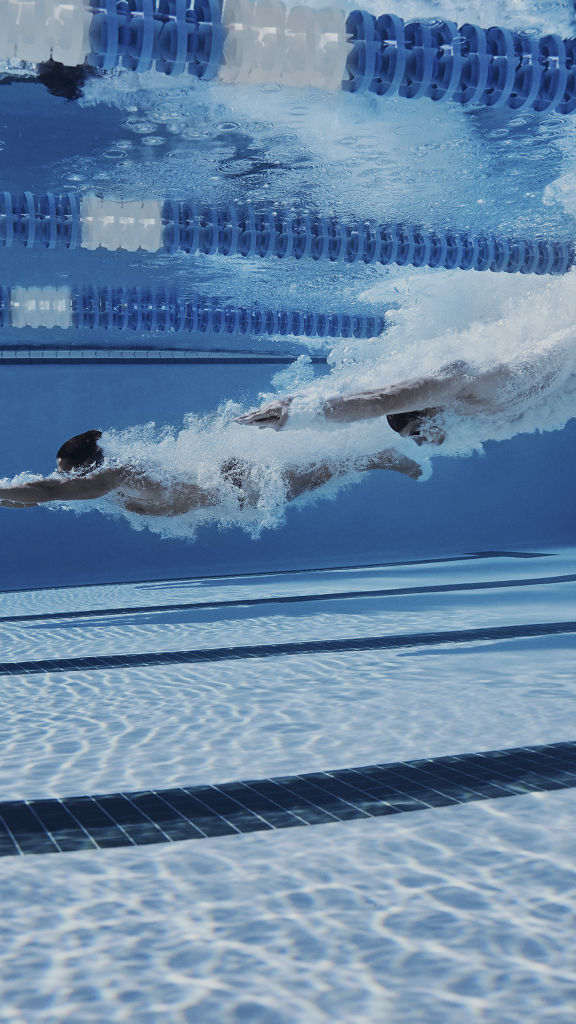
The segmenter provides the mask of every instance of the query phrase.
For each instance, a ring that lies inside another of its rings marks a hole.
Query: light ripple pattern
[[[575,603],[576,584],[572,582],[547,588],[545,598],[537,586],[520,590],[467,594],[464,602],[461,593],[360,599],[283,606],[281,600],[272,610],[268,607],[259,613],[253,608],[164,613],[159,623],[146,621],[148,616],[141,614],[137,620],[121,619],[116,625],[92,620],[83,625],[51,623],[47,626],[0,623],[3,662],[70,657],[91,657],[96,646],[99,655],[183,651],[307,641],[406,634],[471,629],[535,622],[553,622],[563,620],[569,602]]]
[[[212,783],[229,779],[274,776],[379,762],[572,739],[576,686],[573,669],[576,639],[571,636],[518,641],[439,652],[376,652],[331,654],[321,658],[297,655],[272,662],[267,659],[190,666],[2,677],[0,695],[4,712],[0,729],[0,789],[5,800]]]
[[[573,830],[576,795],[570,790],[431,810],[427,813],[185,843],[62,854],[57,858],[21,857],[0,861],[0,963],[4,980],[0,1022],[154,1024],[380,1024],[458,1024],[482,1018],[488,1024],[517,1024],[518,1018],[553,1024],[572,1024],[576,996],[572,942],[575,924]],[[566,635],[437,648],[336,653],[187,665],[0,677],[0,789],[3,801],[208,784],[235,779],[278,776],[471,751],[573,740],[575,636]],[[505,580],[573,573],[573,551],[532,557],[501,555],[416,565],[213,581],[183,581],[4,595],[4,614],[98,607],[181,601],[184,594],[221,599],[357,589]],[[317,611],[315,625],[322,634],[345,619],[359,628],[373,616],[420,619],[484,615],[506,621],[537,610],[538,591],[531,587],[334,601]],[[230,609],[197,611],[185,622],[130,620],[131,642],[137,644],[198,628],[229,630],[251,622],[253,631],[283,622],[301,639],[308,619],[280,603],[261,614]],[[60,655],[92,636],[92,653],[99,653],[106,636],[118,639],[120,624],[95,620],[2,625],[3,632],[39,653],[52,636],[61,637]],[[573,617],[573,584],[549,584],[557,619]]]
[[[378,565],[263,573],[236,576],[162,580],[0,592],[0,617],[29,614],[40,616],[56,612],[120,608],[128,606],[144,608],[161,603],[169,605],[186,601],[211,602],[297,595],[347,592],[357,589],[378,589],[506,579],[512,576],[520,580],[538,575],[567,574],[575,569],[575,549],[566,548],[559,551],[454,553],[425,560]]]
[[[517,1024],[519,1018],[553,1024],[572,1024],[575,994],[573,950],[576,880],[572,837],[576,795],[570,791],[453,808],[379,823],[344,823],[322,829],[241,836],[225,845],[216,840],[139,850],[81,853],[51,859],[49,872],[42,857],[0,862],[3,896],[2,941],[5,984],[0,1019],[8,1024],[22,1020],[54,1024],[61,1021],[120,1024],[134,1020],[148,1024],[239,1024],[350,1024],[386,1023],[460,1024],[481,1019],[489,1024]]]

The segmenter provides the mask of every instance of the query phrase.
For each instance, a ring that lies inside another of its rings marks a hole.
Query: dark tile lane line
[[[538,623],[412,634],[335,639],[237,646],[227,648],[103,655],[98,657],[79,657],[0,663],[0,675],[23,675],[52,672],[79,671],[152,666],[199,664],[226,661],[298,655],[365,651],[437,646],[444,644],[459,644],[571,634],[576,632],[576,621]]]
[[[0,803],[0,856],[53,853],[136,846],[363,819],[472,802],[576,787],[576,741],[496,750],[273,778],[149,791]]]
[[[358,570],[446,563],[491,558],[518,558],[522,559],[551,557],[555,552],[527,552],[489,550],[478,552],[471,552],[456,556],[448,556],[400,562],[370,563],[358,565],[349,565],[264,571],[196,577],[169,578],[146,580],[120,580],[83,584],[66,584],[43,588],[33,587],[4,590],[0,589],[0,593],[20,593],[65,590],[90,589],[106,586],[134,586],[145,589],[163,588],[172,584],[190,584],[221,580],[252,578],[267,578],[274,576],[327,573]]]
[[[144,614],[190,610],[202,610],[226,608],[253,607],[280,604],[294,604],[376,597],[394,597],[429,594],[551,585],[576,582],[576,573],[556,576],[444,584],[423,586],[293,595],[282,595],[253,598],[241,598],[219,601],[185,602],[173,604],[140,605],[111,608],[20,614],[0,617],[0,623],[37,622],[137,614]]]

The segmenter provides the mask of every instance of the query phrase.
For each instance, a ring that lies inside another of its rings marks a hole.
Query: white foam
[[[425,482],[436,460],[478,452],[486,441],[502,441],[518,434],[561,429],[576,413],[576,272],[557,279],[470,273],[399,272],[387,275],[381,285],[371,288],[369,298],[390,302],[395,297],[399,305],[392,328],[380,338],[363,341],[346,340],[335,345],[331,357],[332,369],[329,375],[314,380],[306,357],[273,378],[278,394],[295,394],[290,419],[282,432],[243,426],[233,421],[244,409],[230,401],[205,418],[189,415],[181,426],[159,428],[152,423],[104,433],[102,443],[108,460],[142,470],[169,489],[180,483],[195,483],[217,495],[215,506],[175,517],[144,517],[123,510],[112,494],[96,502],[70,503],[75,512],[97,507],[107,515],[126,517],[135,529],[147,528],[166,537],[193,538],[201,525],[214,522],[223,528],[239,525],[253,536],[282,524],[288,502],[285,469],[327,462],[335,469],[335,478],[316,491],[296,499],[301,505],[332,497],[357,480],[363,460],[389,447],[421,464]],[[455,409],[443,417],[448,435],[444,445],[417,447],[412,440],[395,435],[383,418],[346,425],[324,422],[317,413],[325,398],[436,373],[453,360],[463,360],[482,371],[505,363],[513,371],[504,384],[505,410],[491,413],[479,408],[473,417]],[[249,488],[253,498],[241,506],[238,487],[222,477],[221,466],[232,457],[250,465]],[[272,392],[260,396],[263,402],[276,396]]]
[[[576,271],[558,279],[482,274],[419,273],[390,275],[371,295],[388,301],[395,294],[399,304],[395,323],[383,337],[366,341],[342,341],[333,349],[331,374],[311,380],[311,366],[305,357],[273,378],[278,394],[296,394],[286,429],[279,432],[236,424],[234,417],[247,410],[229,401],[207,417],[189,415],[181,426],[159,428],[153,423],[103,433],[102,444],[109,461],[131,466],[170,488],[180,483],[195,483],[217,495],[215,506],[174,517],[147,517],[124,511],[112,494],[95,502],[75,502],[65,506],[80,512],[96,507],[106,515],[126,517],[135,529],[147,528],[166,537],[193,538],[201,525],[216,522],[222,529],[238,525],[253,536],[282,524],[288,502],[285,472],[290,467],[304,468],[326,461],[335,469],[335,478],[316,491],[296,499],[302,505],[333,497],[359,478],[363,460],[389,447],[420,464],[423,472],[419,485],[429,477],[436,459],[467,455],[480,450],[485,442],[509,439],[520,433],[560,430],[576,413]],[[321,404],[326,398],[432,374],[457,358],[482,371],[504,364],[512,369],[502,392],[507,402],[504,411],[490,413],[480,408],[471,417],[456,409],[443,415],[448,437],[442,446],[418,446],[393,432],[384,418],[345,425],[326,422],[317,416]],[[249,487],[252,497],[241,507],[238,487],[221,475],[221,466],[232,457],[250,466]],[[14,483],[37,478],[22,473]],[[275,397],[273,392],[259,396],[263,402]]]
[[[297,391],[292,414],[284,431],[261,430],[236,424],[234,418],[242,409],[229,402],[207,418],[189,416],[181,428],[158,430],[153,423],[122,432],[107,432],[102,441],[111,460],[127,461],[169,486],[180,481],[195,482],[218,493],[218,506],[177,517],[146,518],[124,512],[107,499],[100,503],[101,510],[126,516],[136,528],[146,527],[165,536],[193,537],[200,525],[216,521],[221,527],[240,526],[256,537],[262,529],[281,526],[288,501],[284,473],[287,467],[330,461],[340,475],[316,492],[298,498],[300,505],[331,497],[357,479],[362,459],[390,446],[421,464],[425,481],[436,459],[465,455],[481,449],[485,441],[509,439],[519,433],[561,429],[576,411],[576,330],[573,312],[576,295],[576,273],[557,280],[454,274],[436,275],[436,289],[423,287],[412,305],[407,303],[398,314],[398,323],[387,334],[370,342],[342,343],[333,352],[333,370],[329,376],[308,382],[298,379],[299,367],[275,379],[281,393]],[[392,432],[383,418],[349,425],[326,424],[316,416],[324,398],[435,372],[454,359],[464,359],[480,370],[506,363],[513,371],[505,386],[506,410],[492,414],[480,409],[472,418],[456,411],[444,415],[449,437],[442,446],[421,448]],[[253,506],[240,507],[237,488],[221,479],[220,466],[232,457],[251,463],[251,485],[258,496]],[[438,332],[438,322],[443,321],[447,329]]]

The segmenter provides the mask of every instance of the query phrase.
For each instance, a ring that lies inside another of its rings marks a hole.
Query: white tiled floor
[[[515,578],[529,578],[558,575],[575,571],[574,549],[548,552],[545,558],[482,557],[462,559],[459,554],[453,559],[378,567],[353,568],[308,572],[169,581],[154,581],[130,584],[116,584],[0,593],[0,615],[37,614],[55,611],[114,608],[129,606],[144,607],[151,605],[195,602],[236,600],[304,593],[332,593],[355,590],[408,587]]]
[[[132,850],[115,850],[0,861],[2,970],[4,981],[0,1020],[9,1024],[104,1024],[238,1024],[407,1024],[519,1024],[573,1024],[576,1002],[574,947],[576,872],[573,838],[576,795],[570,791],[436,810],[397,817]]]
[[[393,589],[507,580],[560,577],[576,567],[576,560],[558,557],[543,559],[484,559],[477,562],[422,566],[399,574],[398,569],[350,570],[350,579],[343,573],[323,574],[321,583],[316,574],[231,580],[227,589],[215,581],[209,584],[210,598],[192,582],[179,589],[164,588],[145,593],[148,603],[169,605],[178,601],[246,599],[279,595],[278,604],[270,605],[155,612],[82,619],[0,623],[1,662],[140,652],[192,650],[325,639],[418,633],[562,620],[571,604],[576,608],[576,582],[430,594],[392,595],[283,604],[282,594],[337,594],[344,590]],[[142,597],[141,585],[121,586],[111,593],[103,588],[52,592],[52,611],[68,610],[70,597],[75,596],[77,608],[87,608],[90,601],[95,608],[137,606]],[[7,595],[5,608],[19,609],[1,614],[26,614],[49,600],[45,593]]]
[[[179,1024],[413,1024],[517,1024],[518,1020],[571,1024],[576,1013],[573,948],[576,868],[572,841],[576,795],[568,790],[387,818],[153,847],[0,860],[0,965],[7,981],[0,1016],[6,1024],[112,1022]],[[401,651],[308,655],[186,666],[0,677],[0,791],[4,800],[223,781],[575,738],[575,635]],[[1,627],[11,646],[1,659],[127,650],[152,650],[451,628],[575,617],[572,584],[337,602],[322,606],[267,606],[262,615],[230,609],[221,617],[195,611],[187,621],[120,619]],[[345,574],[206,584],[222,596],[319,590],[420,585],[570,574],[576,564],[570,552],[546,559],[499,559],[353,573],[353,587]],[[134,605],[137,587],[5,596],[4,614],[42,608]],[[154,604],[184,593],[163,586],[141,592]]]

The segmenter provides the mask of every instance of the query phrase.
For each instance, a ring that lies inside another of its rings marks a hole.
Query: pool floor
[[[2,720],[0,819],[11,847],[0,861],[4,993],[1,1021],[266,1022],[462,1022],[573,1021],[576,1008],[573,944],[576,879],[573,848],[574,782],[574,550],[465,553],[423,563],[200,580],[163,581],[3,594],[0,607]],[[199,843],[181,834],[182,823],[197,829]]]

